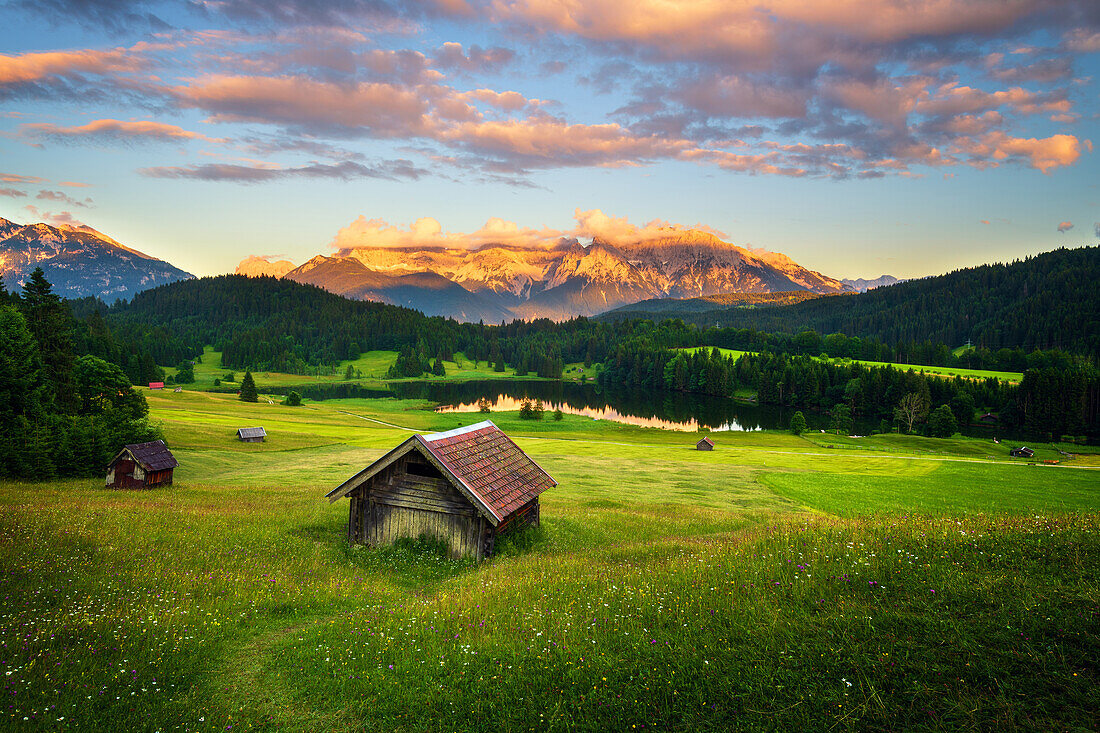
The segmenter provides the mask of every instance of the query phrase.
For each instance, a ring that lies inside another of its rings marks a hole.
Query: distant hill
[[[848,297],[813,298],[798,303],[765,308],[743,308],[737,304],[702,310],[676,312],[676,317],[704,326],[750,328],[770,332],[797,333],[804,330],[876,338],[891,345],[929,341],[956,346],[969,340],[977,346],[993,349],[1018,347],[1026,350],[1055,348],[1100,356],[1100,246],[1061,249],[1005,264],[991,264],[881,287]],[[600,319],[618,320],[631,317],[667,318],[671,315],[660,306],[642,310],[638,305],[605,314]]]
[[[890,275],[883,275],[874,279],[865,279],[861,278],[855,279],[843,279],[840,281],[859,292],[865,292],[880,287],[895,284],[906,281]]]
[[[764,293],[796,291],[824,294],[851,290],[841,282],[805,268],[781,254],[741,248],[704,231],[668,228],[655,237],[633,241],[612,242],[597,238],[585,246],[571,238],[527,248],[492,243],[473,250],[432,247],[359,247],[338,251],[334,257],[319,256],[282,276],[301,282],[311,283],[349,297],[398,304],[465,321],[499,322],[516,318],[565,320],[577,316],[589,316],[630,303],[657,298],[689,298],[734,293]],[[251,258],[240,266],[240,273],[268,272],[270,267]]]
[[[0,276],[10,290],[19,290],[26,277],[37,267],[42,268],[55,293],[65,298],[96,297],[108,302],[121,298],[126,299],[143,290],[194,276],[166,262],[125,246],[90,227],[65,225],[53,226],[42,223],[22,225],[0,218]]]

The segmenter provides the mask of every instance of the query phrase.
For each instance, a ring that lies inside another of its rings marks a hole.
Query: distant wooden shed
[[[348,537],[351,544],[386,545],[404,537],[430,536],[447,542],[451,556],[481,559],[492,556],[496,540],[503,532],[540,522],[539,495],[558,483],[489,420],[451,431],[412,436],[326,495],[331,503],[345,496],[350,498]]]
[[[243,442],[264,442],[266,435],[265,429],[261,427],[238,428],[236,435],[238,439]]]
[[[158,390],[164,388],[164,382],[149,382],[147,387],[151,390]]]
[[[713,450],[715,444],[710,438],[705,436],[697,442],[696,449],[702,451],[709,451]]]
[[[107,467],[106,486],[116,488],[148,488],[171,484],[173,479],[173,471],[179,464],[162,439],[139,444],[128,444],[115,456]]]
[[[1028,447],[1025,446],[1021,447],[1010,449],[1010,455],[1014,457],[1019,457],[1030,458],[1034,456],[1034,450]]]

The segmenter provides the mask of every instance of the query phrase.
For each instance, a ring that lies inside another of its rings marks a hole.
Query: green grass
[[[890,435],[864,438],[760,432],[715,434],[715,452],[693,451],[696,436],[572,417],[531,422],[507,412],[489,415],[560,483],[542,497],[542,526],[505,541],[495,559],[480,565],[444,558],[432,544],[412,541],[390,548],[349,547],[345,538],[346,502],[327,503],[325,492],[416,431],[444,430],[483,416],[433,413],[419,400],[332,400],[295,407],[242,403],[229,394],[145,392],[181,464],[172,487],[143,492],[107,490],[96,480],[0,485],[0,665],[4,672],[0,730],[397,730],[528,729],[793,730],[1089,730],[1100,705],[1100,471],[1084,468],[1096,453],[1055,466],[1024,466],[979,440]],[[268,442],[242,445],[232,437],[237,426],[264,424]]]
[[[266,388],[291,388],[348,381],[344,377],[349,364],[358,376],[349,381],[380,386],[388,370],[396,361],[397,351],[365,351],[359,359],[341,361],[336,367],[333,374],[317,375],[302,375],[278,372],[259,371],[252,373],[262,395]],[[181,386],[188,391],[215,389],[214,380],[219,380],[221,389],[238,387],[245,370],[232,370],[221,365],[221,353],[206,345],[199,363],[194,366],[195,382]],[[519,377],[513,367],[506,367],[505,372],[495,372],[490,364],[480,361],[476,364],[459,351],[453,361],[444,361],[445,377],[424,376],[416,379],[459,381],[505,379],[539,379],[529,375]],[[569,363],[564,366],[563,379],[570,381],[594,380],[599,370],[598,365],[586,367],[581,363]],[[164,367],[166,376],[175,376],[178,370],[174,367]],[[223,378],[231,371],[237,381],[228,381]]]
[[[961,376],[965,378],[976,379],[994,378],[1010,382],[1017,382],[1022,380],[1022,373],[1014,372],[970,369],[960,368],[902,364],[842,358],[824,359],[833,363],[857,363],[872,367],[888,366],[905,371],[910,370],[948,377]],[[736,359],[745,354],[754,353],[730,349],[718,348],[723,357],[731,357]],[[705,346],[681,349],[684,351],[694,353],[702,349],[710,350],[716,347]]]

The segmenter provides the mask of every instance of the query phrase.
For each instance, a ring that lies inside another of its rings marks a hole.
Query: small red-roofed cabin
[[[178,466],[178,462],[162,440],[138,444],[128,444],[115,456],[107,467],[106,486],[114,488],[148,488],[172,484],[173,469]]]
[[[504,532],[540,522],[539,494],[558,484],[490,420],[465,427],[427,435],[415,434],[326,495],[331,503],[346,496],[350,498],[348,537],[351,544],[386,545],[402,538],[434,537],[447,543],[451,556],[483,559],[492,556],[497,538]]]
[[[713,441],[708,437],[704,437],[698,441],[696,446],[697,450],[704,451],[712,451],[715,445]]]

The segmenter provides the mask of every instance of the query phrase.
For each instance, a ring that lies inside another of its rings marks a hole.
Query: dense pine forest
[[[116,363],[86,353],[78,343],[78,332],[87,336],[87,322],[79,324],[72,318],[67,303],[59,298],[38,268],[31,276],[20,294],[9,294],[0,285],[0,476],[40,480],[61,476],[102,476],[103,467],[124,444],[160,438],[159,431],[145,420],[148,410],[145,398],[131,387],[132,378]],[[110,340],[109,330],[105,329],[96,337]]]
[[[790,305],[751,308],[735,307],[678,314],[685,320],[701,325],[752,329],[765,332],[795,334],[809,329],[821,334],[842,333],[850,337],[869,338],[894,346],[897,360],[916,363],[927,356],[920,353],[922,344],[960,345],[969,341],[988,354],[1004,348],[1030,352],[1036,349],[1057,349],[1100,357],[1100,296],[1096,287],[1100,277],[1100,246],[1073,249],[1060,249],[1008,264],[990,264],[876,289],[857,295],[818,298]],[[645,311],[631,305],[600,317],[611,320],[649,317]]]

